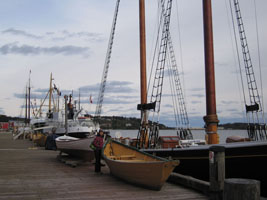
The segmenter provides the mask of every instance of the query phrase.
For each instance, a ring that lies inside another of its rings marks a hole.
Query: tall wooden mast
[[[146,104],[147,102],[147,89],[146,70],[146,42],[145,23],[145,0],[139,0],[139,22],[140,28],[139,26],[140,34],[140,77],[141,83],[140,87],[141,91],[141,104]],[[145,124],[147,120],[147,118],[146,113],[145,113],[144,122]],[[145,110],[141,112],[147,112]]]
[[[217,126],[219,122],[216,111],[216,103],[215,84],[214,61],[213,38],[212,19],[211,0],[203,0],[203,17],[204,33],[204,37],[205,59],[205,67],[206,89],[206,116],[204,116],[204,120],[206,124],[206,132],[207,136],[208,144],[218,144],[219,142],[219,138],[217,132]]]
[[[141,105],[143,105],[147,104],[147,89],[146,70],[146,42],[145,23],[145,0],[139,0],[139,16],[140,44],[140,80],[141,100]],[[140,135],[140,139],[139,143],[141,148],[147,148],[148,144],[147,121],[148,121],[147,117],[147,113],[146,109],[141,109],[141,119],[142,119]]]

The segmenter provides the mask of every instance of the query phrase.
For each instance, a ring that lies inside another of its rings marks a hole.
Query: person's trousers
[[[101,170],[101,150],[97,150],[93,151],[95,152],[95,172],[100,172]]]

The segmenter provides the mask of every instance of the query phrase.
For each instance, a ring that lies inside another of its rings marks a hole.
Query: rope
[[[256,36],[257,40],[257,46],[259,67],[260,75],[260,83],[261,87],[262,103],[263,101],[262,106],[262,115],[264,123],[265,123],[264,110],[264,95],[263,91],[262,76],[262,71],[261,62],[260,49],[259,40],[258,25],[258,19],[257,14],[256,1],[254,0],[254,4],[255,16],[256,33],[257,37]]]
[[[237,41],[237,35],[236,37],[237,33],[236,35],[234,20],[233,11],[231,0],[229,0],[229,3],[231,11],[232,24],[234,33],[235,38],[234,36],[236,48],[236,50],[238,61],[239,71],[241,80],[241,84],[243,93],[243,99],[245,104],[246,104],[246,100],[244,87],[244,83],[242,75],[241,63],[240,58],[239,54],[240,55],[238,46]],[[246,112],[246,114],[248,120],[248,116]]]
[[[108,72],[111,56],[113,43],[116,26],[117,19],[119,8],[119,6],[120,0],[117,0],[116,6],[115,9],[111,31],[109,40],[108,47],[106,55],[104,67],[102,76],[100,88],[98,96],[97,104],[95,114],[96,119],[99,119],[101,114],[102,105],[104,97],[104,94],[106,83]]]
[[[185,102],[187,102],[186,99],[186,88],[185,90],[186,86],[184,76],[184,70],[183,65],[184,67],[183,60],[183,55],[182,44],[180,24],[179,10],[178,5],[178,1],[176,0],[175,3],[177,12],[176,12],[177,14],[176,15],[177,19],[178,33],[179,46],[180,52],[180,60],[181,70],[181,74],[183,74],[182,79],[183,84],[183,88],[182,88],[183,90]]]
[[[231,41],[232,52],[233,56],[234,64],[236,72],[240,71],[239,70],[238,65],[235,54],[236,52],[235,53],[234,42],[233,36],[234,34],[230,31],[232,30],[231,25],[231,20],[229,12],[230,8],[228,8],[227,0],[225,0],[225,4],[227,16],[227,21],[229,29],[229,34]],[[244,103],[242,101],[242,92],[240,84],[242,79],[240,79],[240,77],[237,72],[236,74],[235,72],[237,85],[238,87],[239,101],[239,105],[242,111],[244,122],[246,119],[246,113],[243,106]]]

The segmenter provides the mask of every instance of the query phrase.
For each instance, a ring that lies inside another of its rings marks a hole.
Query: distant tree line
[[[224,124],[219,124],[218,127],[223,127],[225,129],[236,129],[240,130],[247,129],[248,125],[248,123],[228,123]]]
[[[16,117],[12,117],[4,115],[0,115],[0,122],[4,122],[15,121],[25,121],[25,119],[24,118]]]
[[[100,127],[104,129],[139,129],[140,125],[140,118],[129,117],[113,116],[102,116],[100,119]],[[14,117],[12,117],[4,115],[0,115],[0,122],[19,121],[23,121],[24,123],[25,119],[24,118]],[[163,124],[159,124],[159,128],[162,129],[170,129],[170,127],[168,127]],[[148,122],[151,124],[151,121]]]
[[[129,117],[113,116],[102,116],[100,119],[100,127],[104,129],[139,129],[141,121],[140,122],[140,118]],[[169,129],[169,127],[168,127],[163,124],[159,124],[159,128],[162,129]],[[150,120],[149,123],[151,123]]]

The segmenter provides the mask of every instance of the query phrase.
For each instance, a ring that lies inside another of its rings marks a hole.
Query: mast
[[[140,81],[141,101],[141,105],[143,105],[147,104],[147,90],[146,69],[146,43],[145,22],[145,0],[139,0],[139,21],[140,41]],[[141,109],[141,128],[138,135],[140,136],[139,147],[142,148],[146,148],[148,145],[148,141],[147,122],[148,121],[147,117],[147,113],[146,109]]]
[[[80,103],[80,88],[79,90],[79,97],[78,106],[79,112],[81,108]]]
[[[147,102],[147,89],[146,70],[146,42],[145,23],[145,0],[139,0],[139,15],[140,41],[140,74],[141,86],[140,84],[141,90],[141,104],[146,104]],[[145,125],[147,121],[147,118],[146,113],[141,113],[145,115],[144,118],[143,125]],[[147,112],[144,110],[140,112]]]
[[[30,83],[30,77],[31,71],[30,69],[29,76],[29,81],[28,94],[28,117],[29,121],[28,121],[30,124],[30,92],[31,88]]]
[[[52,72],[50,75],[50,80],[49,93],[49,111],[47,112],[51,113],[52,111],[51,106],[52,92],[52,79],[53,81],[52,76]]]
[[[27,116],[28,112],[27,114],[28,110],[27,102],[28,100],[28,96],[27,98],[28,90],[27,86],[26,84],[26,88],[25,99],[25,124],[27,124],[27,120],[28,118]]]
[[[66,95],[64,96],[65,104],[65,135],[68,135],[68,106],[67,102],[68,100],[68,96]]]
[[[206,89],[206,116],[204,116],[204,120],[206,125],[206,137],[209,145],[210,144],[218,144],[219,142],[219,137],[217,133],[217,126],[219,122],[216,111],[216,103],[215,84],[214,61],[213,38],[212,19],[211,0],[203,0],[203,14],[204,38],[205,60],[205,67]]]

